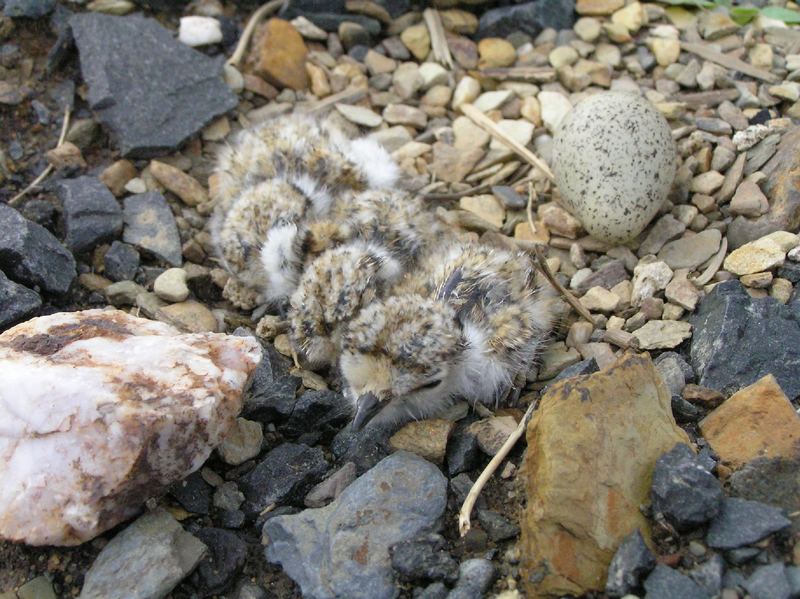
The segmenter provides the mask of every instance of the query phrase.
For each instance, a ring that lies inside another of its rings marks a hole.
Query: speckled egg
[[[565,207],[575,215],[594,238],[609,242],[625,242],[637,236],[655,216],[666,198],[674,179],[677,161],[674,141],[665,118],[644,97],[628,92],[604,92],[589,97],[579,103],[562,121],[554,139],[553,152],[553,169],[558,189]]]

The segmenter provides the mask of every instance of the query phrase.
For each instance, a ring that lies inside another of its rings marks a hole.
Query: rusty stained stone
[[[736,470],[755,458],[772,458],[781,457],[789,459],[800,457],[800,418],[773,375],[769,374],[747,387],[737,392],[700,422],[700,428],[703,435],[723,462]]]
[[[252,59],[254,63],[254,71],[272,84],[282,88],[288,87],[297,90],[302,90],[308,88],[308,77],[305,67],[305,61],[308,50],[301,36],[290,22],[277,18],[272,18],[265,23],[260,30],[255,44]]]
[[[557,595],[579,595],[592,590],[603,591],[609,563],[622,540],[638,527],[648,543],[650,538],[649,524],[638,508],[648,500],[653,469],[657,459],[677,443],[689,443],[688,435],[677,426],[671,412],[670,395],[648,355],[629,352],[608,368],[589,376],[555,382],[544,396],[527,429],[528,453],[521,472],[528,502],[522,517],[522,555],[521,574],[525,590],[529,598]]]

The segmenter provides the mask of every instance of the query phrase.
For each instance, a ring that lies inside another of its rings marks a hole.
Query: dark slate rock
[[[730,494],[740,498],[758,501],[782,508],[788,513],[800,512],[800,459],[770,458],[757,458],[732,474],[729,479],[730,489]],[[796,531],[800,530],[800,525],[796,522],[794,526]]]
[[[641,579],[653,569],[656,563],[655,557],[645,543],[640,531],[637,529],[626,537],[622,542],[615,553],[609,566],[606,584],[606,594],[610,597],[622,597],[641,587]]]
[[[747,580],[741,572],[734,570],[728,570],[723,577],[722,586],[726,589],[744,589],[744,585]]]
[[[723,577],[725,572],[725,562],[721,555],[713,554],[707,561],[695,567],[688,572],[689,577],[704,589],[709,597],[717,596],[721,593]]]
[[[519,536],[520,530],[518,526],[503,516],[495,512],[488,510],[477,510],[478,520],[490,539],[494,542],[498,542]]]
[[[296,437],[311,430],[329,440],[351,419],[352,408],[348,401],[340,394],[330,390],[318,391],[311,390],[304,393],[297,399],[290,417],[283,430],[288,437]]]
[[[399,592],[390,562],[389,547],[439,529],[446,505],[446,480],[437,467],[414,454],[399,451],[384,459],[346,488],[334,502],[323,508],[305,510],[297,515],[275,517],[265,523],[263,533],[266,543],[265,554],[268,562],[280,564],[285,572],[300,586],[303,596],[311,598],[366,597],[377,599],[393,599]]]
[[[263,460],[250,472],[239,480],[239,485],[246,498],[243,509],[247,514],[256,515],[271,504],[292,503],[302,503],[303,498],[310,488],[322,479],[329,467],[321,449],[298,444],[284,443],[269,452]]]
[[[346,13],[345,0],[293,0],[290,4],[287,10],[281,12],[282,17],[297,16],[292,11],[298,14],[310,12],[326,12],[344,14]]]
[[[678,354],[674,352],[665,352],[657,357],[654,363],[656,368],[661,375],[671,394],[672,395],[680,395],[685,385],[694,379],[694,374],[690,365]]]
[[[174,216],[164,196],[156,191],[125,197],[123,209],[124,223],[123,240],[145,252],[149,253],[173,266],[180,266],[182,262],[181,242]]]
[[[723,498],[722,486],[718,479],[699,464],[693,452],[684,444],[679,444],[658,459],[653,474],[651,490],[652,505],[654,513],[661,516],[678,531],[683,532],[694,529],[715,517],[720,511]]]
[[[688,423],[697,421],[701,417],[702,413],[698,407],[691,403],[685,400],[679,395],[673,395],[671,398],[671,407],[673,415],[678,423]]]
[[[252,377],[251,385],[245,395],[244,400],[243,414],[246,418],[266,422],[281,422],[291,416],[296,402],[296,392],[302,382],[300,378],[288,374],[289,370],[288,361],[276,351],[271,344],[262,344],[262,358]],[[248,336],[252,334],[248,331],[242,331],[241,335]],[[239,335],[241,331],[237,330],[234,334]]]
[[[783,266],[778,269],[777,276],[781,278],[784,278],[790,281],[794,284],[800,283],[800,263],[792,262],[786,262]]]
[[[221,78],[221,62],[214,60],[176,40],[174,34],[152,19],[136,15],[119,17],[96,13],[83,13],[73,16],[69,21],[80,56],[81,72],[89,87],[89,104],[102,123],[109,127],[116,138],[122,155],[133,157],[153,157],[174,149],[216,117],[235,107],[238,100]]]
[[[800,566],[791,566],[786,568],[785,573],[791,589],[792,597],[800,597]]]
[[[24,217],[52,231],[58,215],[56,207],[50,202],[46,200],[35,199],[31,199],[22,206],[20,210]]]
[[[198,471],[191,474],[183,480],[176,483],[170,488],[170,495],[185,509],[191,513],[205,515],[209,515],[212,502],[213,487],[206,482]]]
[[[505,37],[517,30],[532,36],[537,36],[543,29],[551,27],[557,30],[570,29],[574,23],[574,0],[536,0],[528,3],[497,8],[486,11],[481,17],[477,34],[478,38],[489,37]]]
[[[411,4],[410,0],[376,0],[376,3],[384,7],[389,13],[391,17],[395,18],[410,11]]]
[[[105,276],[113,281],[133,280],[140,262],[140,256],[137,250],[133,246],[123,242],[118,241],[114,241],[104,256],[104,268]]]
[[[786,573],[786,567],[781,563],[775,563],[757,568],[745,583],[745,587],[752,599],[790,599],[792,592]]]
[[[474,469],[477,465],[482,454],[476,436],[467,429],[472,420],[470,418],[467,422],[459,421],[447,444],[446,455],[448,474],[452,477],[458,474]]]
[[[571,377],[592,374],[599,371],[599,368],[595,358],[590,358],[576,363],[562,370],[553,380],[556,381],[569,378]]]
[[[720,549],[733,549],[754,543],[773,533],[788,527],[791,523],[778,508],[758,502],[736,498],[725,498],[719,515],[710,524],[706,538],[707,545]]]
[[[45,16],[51,12],[56,4],[55,0],[6,0],[4,10],[5,16],[15,18],[19,17],[32,18],[39,18]]]
[[[340,431],[332,441],[331,449],[339,462],[353,462],[356,466],[357,471],[360,475],[373,467],[388,455],[392,451],[389,445],[389,438],[394,431],[389,428],[376,425],[370,425],[358,432],[353,431],[349,424]]]
[[[449,592],[449,590],[442,582],[435,582],[420,590],[415,589],[413,595],[413,599],[446,599]]]
[[[1,270],[0,273],[0,331],[15,324],[35,315],[42,304],[39,294],[28,288],[9,280]]]
[[[203,528],[196,533],[196,537],[206,545],[208,551],[206,555],[198,565],[195,575],[199,581],[200,585],[209,595],[221,593],[229,587],[244,567],[247,554],[247,544],[234,533],[226,530],[215,528]]]
[[[460,565],[458,581],[453,589],[448,595],[448,599],[479,599],[483,598],[494,580],[496,573],[494,565],[487,559],[476,558],[466,560]]]
[[[406,581],[419,581],[428,580],[454,582],[458,579],[459,563],[447,552],[445,539],[437,534],[428,534],[420,537],[404,541],[390,547],[391,565],[401,578]]]
[[[604,264],[580,283],[577,289],[578,293],[583,293],[595,286],[600,286],[606,289],[610,289],[622,281],[630,279],[623,261],[615,259]]]
[[[494,194],[507,209],[519,210],[525,208],[527,204],[527,199],[517,192],[510,186],[493,186],[491,189],[493,196]]]
[[[800,378],[796,375],[800,367],[800,304],[793,302],[784,306],[772,298],[751,299],[737,279],[718,284],[703,300],[691,320],[693,333],[690,350],[691,363],[699,378],[699,384],[729,395],[771,373],[775,376],[780,386],[790,398],[800,395]]]
[[[219,524],[225,528],[238,529],[244,525],[246,520],[246,516],[243,511],[236,509],[234,510],[221,510],[218,515],[217,519]]]
[[[751,561],[761,553],[760,549],[752,547],[741,547],[743,548],[734,549],[726,552],[726,560],[733,565],[741,565]]]
[[[461,473],[450,480],[450,490],[452,491],[459,506],[462,505],[475,482],[465,473]],[[479,495],[476,501],[475,506],[477,510],[487,509],[487,505],[485,497],[483,495]]]
[[[123,221],[122,210],[114,196],[97,177],[83,176],[73,179],[60,180],[56,185],[57,194],[62,203],[65,228],[64,244],[74,252],[79,253],[92,249],[95,245],[115,238],[122,230]]]
[[[10,279],[29,286],[37,286],[46,292],[58,294],[66,293],[76,276],[76,264],[73,256],[50,232],[41,226],[26,219],[14,209],[4,204],[0,204],[0,267]]]
[[[682,599],[708,599],[706,592],[690,578],[664,565],[657,565],[653,571],[648,577],[644,583],[644,587],[647,592],[646,599],[674,599],[678,597]]]

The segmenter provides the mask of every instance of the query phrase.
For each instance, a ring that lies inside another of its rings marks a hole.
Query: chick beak
[[[356,412],[353,420],[352,431],[360,431],[380,410],[380,401],[374,393],[369,392],[357,398],[356,405]]]

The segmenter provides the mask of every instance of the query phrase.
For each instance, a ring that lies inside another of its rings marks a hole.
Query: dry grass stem
[[[424,10],[423,17],[429,32],[434,60],[438,62],[448,69],[452,69],[454,65],[447,42],[444,29],[439,12],[435,9],[429,8]]]

